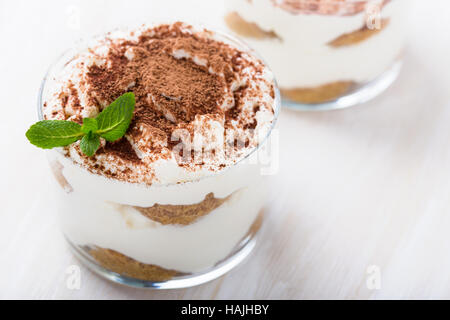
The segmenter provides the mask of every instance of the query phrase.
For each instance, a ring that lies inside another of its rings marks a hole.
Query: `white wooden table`
[[[419,1],[413,13],[409,45],[405,54],[405,66],[397,82],[383,95],[371,102],[351,109],[323,113],[301,113],[283,110],[278,127],[280,134],[280,171],[273,179],[273,194],[269,202],[268,213],[257,248],[246,262],[222,278],[196,288],[161,292],[137,290],[113,284],[99,278],[81,266],[81,288],[73,291],[67,287],[67,267],[80,264],[69,251],[58,228],[56,216],[47,189],[49,172],[44,153],[27,142],[23,133],[34,120],[38,87],[48,65],[77,38],[102,32],[122,24],[151,21],[165,17],[184,19],[221,27],[221,1],[74,1],[68,1],[0,1],[0,99],[2,111],[1,123],[0,192],[2,205],[0,227],[0,298],[126,299],[195,298],[204,299],[223,298],[450,298],[450,37],[449,2],[445,0]]]

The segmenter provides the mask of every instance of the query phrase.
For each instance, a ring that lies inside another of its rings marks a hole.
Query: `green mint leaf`
[[[96,133],[108,141],[115,141],[122,137],[127,130],[132,118],[135,104],[135,97],[133,93],[125,93],[113,102],[98,115],[96,119],[98,126]]]
[[[87,134],[90,132],[95,132],[98,130],[98,126],[97,121],[95,118],[84,118],[83,120],[83,124],[81,128],[82,131],[86,134]]]
[[[100,145],[100,136],[109,141],[116,141],[124,135],[130,125],[134,110],[135,102],[135,97],[133,93],[125,93],[117,99],[106,108],[95,118],[83,118],[83,125],[71,121],[57,120],[46,120],[40,121],[31,126],[25,135],[32,144],[41,148],[48,149],[70,145],[78,140],[82,139],[80,146],[82,152],[88,156],[92,156],[96,152]]]
[[[71,121],[57,120],[43,120],[32,125],[26,133],[26,136],[32,144],[40,148],[49,149],[56,147],[66,146],[75,142],[81,138],[84,134],[81,130],[81,126],[77,123]]]
[[[92,156],[96,152],[100,145],[100,139],[98,135],[93,133],[91,131],[85,135],[82,139],[80,143],[80,147],[83,153],[88,156]]]

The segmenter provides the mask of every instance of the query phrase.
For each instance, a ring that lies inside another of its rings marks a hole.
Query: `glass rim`
[[[234,163],[218,171],[211,171],[211,173],[196,179],[180,182],[175,182],[159,184],[148,184],[140,182],[131,182],[107,177],[98,173],[92,173],[85,167],[77,163],[71,159],[73,164],[90,173],[96,175],[119,182],[129,183],[135,185],[144,185],[147,187],[163,187],[193,183],[212,178],[225,173],[239,164],[248,159],[264,145],[269,139],[278,119],[280,113],[282,102],[281,96],[277,82],[273,72],[261,55],[244,41],[225,32],[199,24],[185,23],[197,30],[204,30],[212,32],[214,36],[218,36],[218,39],[214,39],[231,45],[235,48],[244,52],[260,60],[265,67],[273,76],[272,82],[274,87],[274,99],[273,108],[274,116],[269,129],[263,139],[243,157]],[[49,77],[57,66],[64,60],[64,66],[74,58],[81,48],[89,48],[89,43],[106,39],[108,34],[118,31],[130,31],[137,26],[127,26],[113,29],[109,31],[89,37],[76,40],[71,48],[67,49],[54,60],[47,69],[42,80],[38,91],[37,108],[38,121],[44,120],[43,111],[44,101],[44,91],[46,90]],[[141,24],[140,27],[149,28],[164,24],[172,24],[175,22],[167,22],[165,23]],[[59,148],[52,150],[60,153]]]

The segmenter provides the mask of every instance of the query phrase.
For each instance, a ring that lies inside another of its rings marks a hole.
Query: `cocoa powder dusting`
[[[134,162],[139,162],[140,160],[136,154],[128,140],[126,138],[122,138],[117,141],[113,142],[106,142],[105,146],[97,151],[97,154],[108,153],[110,153],[120,157],[122,159]]]
[[[81,62],[77,65],[84,72],[79,82],[68,82],[58,96],[62,110],[50,117],[62,116],[81,123],[85,113],[92,114],[99,112],[124,93],[134,92],[136,103],[132,121],[124,137],[117,141],[104,143],[93,157],[86,157],[77,149],[82,159],[82,164],[92,172],[102,174],[111,178],[133,182],[140,181],[150,184],[154,181],[154,171],[152,163],[158,160],[176,158],[189,158],[184,149],[175,150],[181,143],[189,149],[195,134],[205,135],[207,145],[201,150],[190,149],[190,155],[193,160],[200,151],[214,158],[217,138],[211,134],[218,124],[231,131],[254,129],[258,126],[256,113],[271,106],[266,100],[268,90],[274,93],[274,85],[265,79],[265,65],[233,46],[214,39],[215,34],[205,30],[198,31],[180,22],[141,30],[138,37],[123,39],[108,37],[99,42],[99,46],[88,49],[89,57],[93,57],[93,62]],[[242,148],[250,145],[246,134],[238,133],[232,142],[226,142],[226,148],[236,151],[240,157]],[[192,163],[181,163],[177,164],[187,170],[195,170],[195,166],[202,166],[204,162]],[[217,163],[218,168],[225,168],[225,164]],[[105,165],[117,162],[117,166]],[[259,86],[264,81],[265,89]]]
[[[126,41],[112,44],[107,57],[107,62],[104,66],[92,65],[87,75],[88,94],[98,101],[100,105],[107,105],[127,91],[132,91],[136,97],[136,103],[134,117],[128,131],[128,135],[133,135],[138,127],[143,124],[162,130],[166,134],[167,144],[171,149],[170,137],[174,129],[185,128],[190,130],[188,125],[194,120],[196,115],[222,114],[226,121],[236,118],[239,108],[240,90],[235,93],[236,105],[230,112],[225,112],[220,108],[224,101],[224,93],[235,79],[235,69],[244,67],[242,63],[250,63],[241,58],[241,52],[223,43],[181,31],[181,24],[158,26],[153,32],[141,34],[137,42]],[[132,148],[118,150],[109,143],[102,152],[113,152],[123,158],[138,158]],[[133,55],[131,60],[127,59],[127,54]],[[177,53],[184,57],[173,57]],[[223,78],[216,74],[221,72]],[[197,58],[195,63],[191,57]]]

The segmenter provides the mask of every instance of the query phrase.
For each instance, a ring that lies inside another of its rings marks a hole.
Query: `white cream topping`
[[[254,67],[247,67],[241,72],[231,86],[231,92],[226,88],[223,94],[225,98],[220,108],[226,111],[235,105],[233,92],[245,85],[256,90],[247,90],[241,101],[243,102],[242,113],[250,121],[256,119],[256,135],[250,136],[238,121],[232,121],[232,128],[226,130],[237,136],[245,136],[249,138],[250,144],[238,152],[224,153],[224,157],[209,158],[204,165],[189,164],[182,167],[178,166],[174,152],[166,148],[166,144],[156,140],[155,136],[145,137],[145,128],[141,125],[143,139],[136,141],[129,135],[125,135],[143,164],[138,165],[124,161],[112,155],[106,154],[97,155],[96,164],[113,173],[131,169],[131,181],[162,185],[194,180],[211,175],[232,165],[241,160],[264,139],[270,130],[274,119],[275,100],[272,96],[273,92],[273,75],[266,67],[262,66],[262,74],[256,75]],[[62,69],[50,75],[44,97],[47,105],[44,109],[44,116],[48,119],[65,119],[72,120],[80,115],[80,111],[72,110],[71,90],[76,90],[82,109],[81,113],[82,117],[95,117],[108,103],[96,97],[97,104],[93,104],[87,93],[89,89],[87,78],[88,68],[93,65],[103,66],[107,61],[106,56],[112,42],[121,42],[125,40],[135,41],[141,33],[149,33],[148,26],[143,26],[132,33],[120,31],[108,34],[108,41],[100,40],[91,45],[87,51],[85,47],[77,53]],[[198,143],[202,141],[204,150],[210,150],[212,140],[217,140],[218,135],[222,133],[222,142],[229,133],[223,130],[223,120],[211,123],[210,119],[197,115],[193,124],[200,130],[195,130],[194,135],[190,140]],[[205,60],[182,50],[174,50],[173,55],[176,59],[187,58],[199,65],[206,65]],[[84,161],[77,142],[70,147],[69,154],[72,160],[84,167]],[[209,32],[202,32],[201,35],[236,46],[231,40]],[[156,143],[164,147],[160,154],[154,154],[154,149],[149,148],[149,143]],[[259,61],[251,55],[243,53],[242,58],[255,64],[260,65]],[[69,99],[65,108],[62,104],[60,96],[62,91]],[[132,60],[135,56],[131,48],[124,53],[127,59]],[[166,111],[165,116],[169,121],[175,122],[175,116]],[[204,30],[191,29],[186,25],[186,32],[199,32]],[[211,69],[210,72],[225,77],[221,73]],[[255,105],[259,106],[258,112],[253,112]],[[132,82],[127,87],[131,88],[136,84]],[[149,93],[148,100],[154,100]]]

